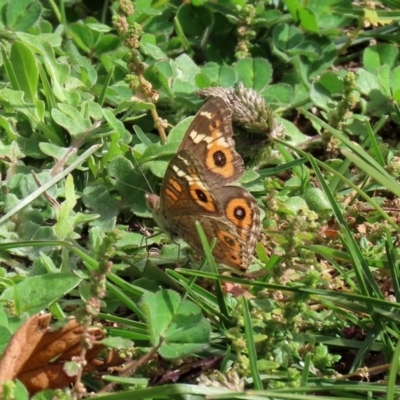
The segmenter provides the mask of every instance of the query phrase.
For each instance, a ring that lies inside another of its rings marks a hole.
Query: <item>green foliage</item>
[[[19,315],[23,313],[27,312],[31,315],[37,313],[53,304],[61,297],[75,288],[81,282],[80,278],[71,273],[48,273],[41,275],[27,277],[20,282],[9,287],[1,293],[0,300],[5,301],[13,301],[16,308],[15,312]]]
[[[400,122],[399,4],[388,0],[370,4],[346,0],[189,2],[93,2],[89,10],[83,2],[43,2],[31,0],[0,1],[1,56],[0,125],[1,214],[0,219],[0,352],[4,351],[24,317],[48,308],[57,320],[72,313],[88,324],[91,318],[103,324],[108,336],[102,343],[136,359],[139,368],[132,377],[111,377],[124,391],[103,398],[163,398],[221,396],[228,398],[253,398],[252,389],[261,398],[303,398],[307,395],[354,398],[399,397],[398,376],[400,291],[397,242],[399,231],[398,205],[400,168],[398,131]],[[143,193],[159,190],[159,183],[200,103],[197,92],[203,97],[214,95],[234,97],[244,113],[233,112],[236,147],[251,168],[240,181],[257,199],[263,215],[263,233],[250,271],[255,275],[233,276],[219,274],[203,234],[198,232],[205,248],[205,269],[183,243],[149,235],[153,223]],[[209,387],[182,385],[191,373],[182,372],[194,359],[206,362],[212,355],[221,357],[220,374],[200,377]],[[28,399],[26,388],[18,381],[4,384],[3,398]],[[146,388],[147,381],[162,377],[167,386]],[[362,373],[370,379],[356,384],[349,379]],[[88,391],[99,392],[98,382],[86,381]],[[382,368],[378,376],[373,368],[376,352]],[[56,397],[52,390],[34,396],[39,399]],[[78,373],[80,366],[75,360],[65,367]],[[212,280],[208,287],[201,278]]]
[[[146,318],[150,332],[152,345],[159,348],[159,352],[164,358],[171,359],[179,358],[191,353],[196,352],[208,345],[209,341],[210,331],[209,322],[203,318],[200,308],[196,304],[186,301],[182,301],[177,293],[170,291],[163,290],[156,293],[148,293],[143,296],[140,304]]]

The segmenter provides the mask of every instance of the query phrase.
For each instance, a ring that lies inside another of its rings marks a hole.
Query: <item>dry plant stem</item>
[[[110,242],[105,242],[99,256],[100,263],[97,271],[92,271],[90,281],[91,285],[90,290],[91,296],[83,308],[80,322],[83,328],[82,335],[82,349],[80,355],[76,361],[80,363],[80,367],[77,374],[73,391],[73,399],[81,399],[86,393],[85,386],[81,383],[82,375],[87,364],[87,353],[89,349],[91,349],[96,339],[90,335],[89,328],[92,322],[93,318],[98,316],[100,309],[100,299],[105,296],[105,281],[107,273],[112,269],[112,263],[107,258],[112,256],[112,253]],[[108,238],[111,242],[113,239],[112,234]]]
[[[356,377],[369,378],[369,376],[378,374],[386,371],[390,369],[391,368],[391,364],[384,364],[382,365],[370,368],[361,368],[356,370],[355,372],[337,377],[338,380],[345,380],[350,379]]]
[[[337,51],[337,55],[339,56],[344,54],[353,42],[358,36],[363,27],[364,23],[364,19],[360,19],[358,25],[355,30],[348,35],[348,39],[346,43],[340,48]]]
[[[140,89],[146,98],[147,101],[155,104],[159,96],[151,88],[146,80],[141,73],[137,73],[138,80],[140,84]],[[164,129],[160,121],[156,108],[150,110],[155,126],[157,129],[162,143],[166,143],[167,137]]]
[[[84,365],[81,365],[78,371],[72,393],[71,399],[74,400],[80,399],[86,393],[82,392],[82,383],[81,383],[83,371],[84,371]],[[83,344],[81,353],[79,357],[81,363],[85,362],[86,359],[87,347]],[[88,334],[88,324],[84,324],[83,327],[82,337],[87,338]]]
[[[161,344],[160,345],[153,347],[149,352],[145,354],[138,360],[134,360],[126,364],[122,369],[118,368],[114,368],[113,370],[117,371],[121,371],[120,377],[125,377],[132,376],[138,368],[153,357],[157,352]],[[115,383],[113,382],[105,386],[100,392],[101,393],[108,392],[113,389]]]
[[[59,210],[60,209],[60,205],[54,197],[52,196],[46,191],[46,192],[42,193],[55,210]],[[35,172],[32,169],[31,173],[35,182],[39,188],[40,186],[41,188],[42,184],[39,180]]]
[[[73,141],[68,149],[61,159],[57,161],[51,171],[51,176],[54,176],[61,172],[64,168],[66,163],[71,156],[77,153],[78,150],[82,145],[85,141],[87,137],[90,133],[101,125],[101,121],[97,121],[90,127],[80,136]]]
[[[159,133],[162,143],[166,143],[167,139],[167,137],[164,129],[160,122],[160,118],[159,117],[156,109],[154,109],[150,111],[155,122],[156,127]]]
[[[327,308],[327,307],[321,304],[316,304],[314,305],[309,305],[309,309],[313,311],[319,311],[326,310]]]
[[[343,202],[344,206],[348,206],[358,195],[358,194],[354,189],[349,195]],[[360,189],[361,189],[361,186],[365,186],[367,184],[371,182],[371,179],[368,179],[366,183],[359,184],[357,187]]]
[[[386,212],[400,212],[400,208],[382,207],[382,209]],[[372,207],[362,207],[360,210],[363,212],[371,212],[376,211],[376,209]]]

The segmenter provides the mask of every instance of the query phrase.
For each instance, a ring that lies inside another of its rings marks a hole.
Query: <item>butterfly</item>
[[[260,231],[260,210],[256,200],[246,189],[231,184],[239,179],[243,173],[243,161],[240,155],[236,152],[232,129],[231,112],[225,101],[217,96],[207,101],[198,112],[191,123],[176,154],[170,161],[163,179],[159,196],[147,193],[144,197],[157,225],[172,238],[181,237],[201,256],[204,252],[195,226],[196,220],[200,223],[209,242],[214,238],[218,239],[212,252],[216,262],[238,269],[247,269],[251,261]]]

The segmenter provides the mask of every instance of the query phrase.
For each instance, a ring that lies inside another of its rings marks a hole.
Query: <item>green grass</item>
[[[105,399],[310,399],[400,399],[399,373],[400,331],[399,227],[400,169],[399,133],[400,118],[399,3],[389,0],[365,4],[348,1],[180,2],[125,2],[48,2],[17,0],[1,4],[0,166],[2,190],[0,196],[0,379],[3,399],[83,398],[85,390]],[[218,95],[232,100],[236,148],[248,167],[241,182],[256,197],[262,214],[262,231],[253,265],[243,275],[224,273],[213,260],[211,248],[199,224],[198,234],[204,248],[204,260],[197,258],[183,241],[172,242],[157,230],[144,198],[144,192],[158,192],[167,165],[204,97]],[[76,317],[83,329],[77,335],[77,351],[73,358],[64,347],[68,340],[45,334],[46,348],[58,347],[47,355],[35,342],[39,327],[23,338],[18,335],[42,309],[52,314],[53,330],[65,325],[68,317]],[[35,390],[17,362],[21,359],[39,363],[31,376],[57,368],[68,372],[74,384],[58,384],[52,388],[40,382]],[[99,342],[88,334],[93,325],[103,328],[101,366],[92,364],[89,348]],[[114,354],[115,364],[105,362],[108,354]]]

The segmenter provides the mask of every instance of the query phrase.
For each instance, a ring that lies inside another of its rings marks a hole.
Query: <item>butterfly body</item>
[[[243,160],[235,150],[232,134],[230,110],[223,99],[217,97],[208,101],[199,111],[190,125],[176,155],[172,159],[169,164],[161,186],[160,196],[147,193],[146,200],[156,222],[162,229],[172,237],[181,237],[193,247],[200,255],[204,253],[195,226],[196,221],[200,222],[208,240],[217,239],[213,254],[217,262],[239,269],[246,269],[250,263],[260,229],[260,213],[256,200],[246,189],[229,184],[239,179],[243,172]]]

